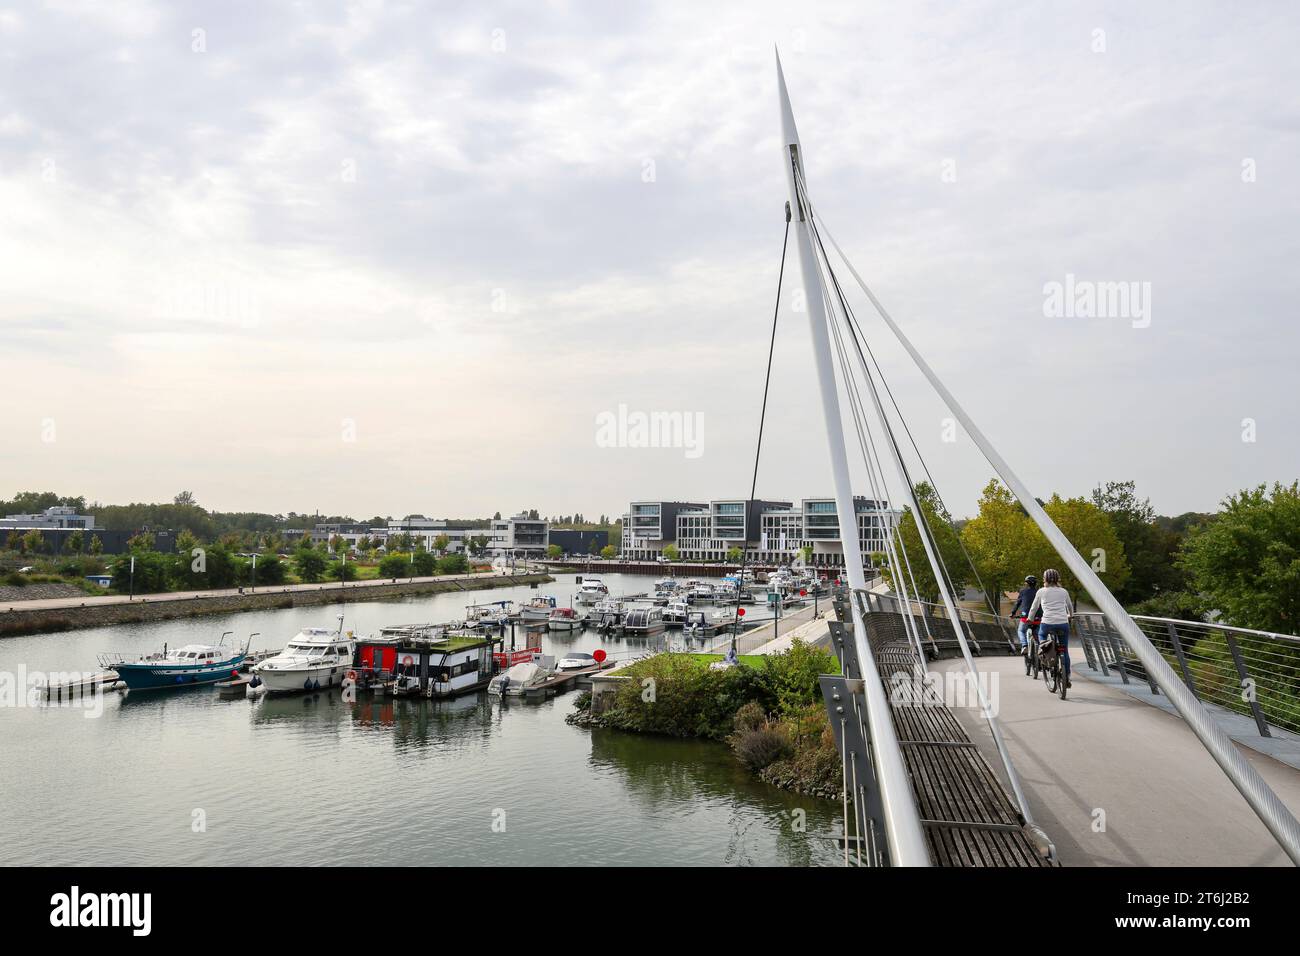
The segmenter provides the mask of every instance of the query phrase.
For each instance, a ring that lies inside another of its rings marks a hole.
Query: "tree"
[[[1042,507],[1083,559],[1089,563],[1113,594],[1123,587],[1130,573],[1123,547],[1108,516],[1093,503],[1081,497],[1066,499],[1054,494]],[[1035,566],[1041,580],[1041,571],[1053,567],[1060,571],[1062,584],[1076,605],[1083,587],[1044,536],[1036,530]]]
[[[726,552],[726,558],[728,562],[735,563],[741,561],[743,557],[743,553],[739,547],[733,546]],[[675,553],[677,550],[675,546],[670,545],[668,547],[672,547]],[[665,548],[665,552],[667,555],[667,548]]]
[[[92,535],[89,549],[91,554],[95,556],[101,555],[103,551],[103,543],[98,535]]]
[[[1228,624],[1293,635],[1300,633],[1300,481],[1287,486],[1275,482],[1270,494],[1266,484],[1228,496],[1222,503],[1222,511],[1213,521],[1192,532],[1182,546],[1181,567],[1187,572],[1192,590],[1203,595],[1211,609],[1219,611]]]
[[[176,495],[173,500],[174,505],[182,506],[197,507],[197,502],[192,492],[185,490]]]
[[[557,544],[548,544],[546,552],[549,558],[553,559],[557,559],[561,557],[563,553],[562,548]]]
[[[443,533],[436,536],[433,542],[433,550],[441,554],[446,552],[450,544],[450,540],[447,534]]]
[[[147,531],[143,531],[133,536],[128,540],[127,545],[129,551],[138,552],[154,551],[155,541],[153,534]]]
[[[188,554],[200,544],[195,535],[187,529],[179,532],[176,539],[176,548],[178,553],[183,554]]]
[[[922,541],[921,532],[910,505],[905,508],[895,534],[895,542],[910,563],[911,575],[907,575],[907,566],[895,570],[886,561],[882,570],[886,579],[896,592],[901,589],[896,577],[910,591],[914,580],[917,594],[921,599],[933,603],[939,601],[941,590]],[[926,482],[920,482],[913,488],[926,524],[937,546],[937,553],[945,568],[955,592],[954,597],[961,598],[969,573],[969,567],[948,513],[942,506],[933,487]]]
[[[602,558],[609,559],[616,558],[617,552],[613,545],[608,545],[602,548],[600,553]]]
[[[336,554],[342,554],[346,552],[348,548],[348,541],[340,535],[335,535],[330,542],[330,549]]]
[[[1179,591],[1185,587],[1185,575],[1176,563],[1181,537],[1179,533],[1160,527],[1148,499],[1137,499],[1134,481],[1111,482],[1093,491],[1092,500],[1109,518],[1123,547],[1130,571],[1129,579],[1114,595],[1126,605],[1151,598],[1163,591]]]
[[[420,550],[414,553],[413,562],[414,570],[417,575],[424,577],[431,576],[435,573],[437,562],[435,556],[431,552],[424,550]]]
[[[44,538],[40,530],[36,529],[31,529],[23,534],[21,538],[21,549],[23,553],[30,552],[34,554],[42,550],[44,542]]]
[[[300,547],[294,554],[293,561],[298,576],[303,582],[312,583],[319,581],[327,566],[327,560],[316,548]]]
[[[988,593],[988,597],[1000,614],[1003,593],[1021,582],[1026,574],[1042,571],[1034,563],[1040,533],[1008,489],[994,478],[983,488],[977,516],[969,520],[962,529],[961,538]]]
[[[379,576],[383,578],[389,578],[410,577],[412,570],[410,555],[399,553],[393,553],[388,555],[380,561],[378,566]]]
[[[22,534],[16,530],[9,530],[6,540],[6,549],[21,552],[24,548],[22,540]]]
[[[328,577],[334,580],[347,581],[351,581],[356,579],[358,574],[356,565],[345,560],[330,563],[327,571]]]
[[[83,550],[84,544],[84,533],[80,530],[76,530],[67,536],[64,543],[64,551],[71,553],[79,553]]]
[[[466,557],[463,553],[453,553],[438,559],[437,564],[437,570],[438,574],[454,574],[463,573],[468,570],[468,561]]]

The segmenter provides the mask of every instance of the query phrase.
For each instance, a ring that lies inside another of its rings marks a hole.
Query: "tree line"
[[[1300,633],[1300,482],[1260,486],[1227,495],[1216,514],[1190,513],[1171,518],[1157,515],[1149,500],[1138,496],[1134,481],[1110,481],[1087,497],[1064,498],[1057,494],[1040,504],[1083,558],[1130,613],[1195,620],[1214,614],[1228,624],[1290,634]],[[983,489],[976,516],[962,522],[954,521],[931,485],[922,482],[914,489],[933,543],[957,596],[967,587],[980,587],[1001,614],[1006,593],[1018,589],[1025,576],[1052,567],[1061,571],[1063,585],[1077,599],[1083,588],[1010,491],[995,478]],[[909,506],[894,535],[902,568],[891,567],[886,554],[873,555],[892,587],[897,575],[924,600],[937,601],[941,590],[925,552],[920,529]]]

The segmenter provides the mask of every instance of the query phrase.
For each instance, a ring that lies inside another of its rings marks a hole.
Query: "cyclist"
[[[1036,612],[1041,612],[1041,622],[1039,626],[1039,637],[1040,643],[1050,637],[1054,637],[1061,654],[1066,688],[1072,686],[1070,680],[1071,668],[1068,648],[1069,620],[1074,610],[1067,591],[1060,584],[1060,575],[1056,569],[1048,569],[1043,572],[1044,585],[1035,596],[1028,616],[1032,618]]]
[[[1027,654],[1028,639],[1037,621],[1030,622],[1029,617],[1030,609],[1038,590],[1037,580],[1035,576],[1031,574],[1024,579],[1024,586],[1019,592],[1016,603],[1011,612],[1010,616],[1014,618],[1018,616],[1020,621],[1017,631],[1022,655]]]

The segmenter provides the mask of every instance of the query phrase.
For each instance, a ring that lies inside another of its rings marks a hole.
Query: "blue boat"
[[[238,676],[247,656],[247,648],[240,650],[224,645],[224,636],[218,645],[191,644],[169,651],[165,645],[161,652],[129,661],[120,655],[103,655],[100,660],[102,665],[115,671],[130,690],[168,689],[214,683]]]

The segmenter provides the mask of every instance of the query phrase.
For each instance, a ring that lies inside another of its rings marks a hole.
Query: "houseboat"
[[[386,688],[398,695],[416,695],[428,698],[448,698],[484,689],[495,673],[499,656],[504,650],[504,637],[436,625],[412,625],[382,629],[378,636],[358,641],[355,658],[358,686],[377,690]]]
[[[247,647],[241,650],[225,643],[227,636],[234,632],[225,632],[216,645],[188,644],[170,651],[166,646],[159,652],[132,660],[118,654],[100,655],[99,662],[104,668],[114,670],[129,690],[166,689],[215,683],[237,676],[247,657]]]
[[[623,634],[629,636],[650,636],[664,633],[665,625],[662,608],[656,607],[635,607],[627,611],[623,625]]]

